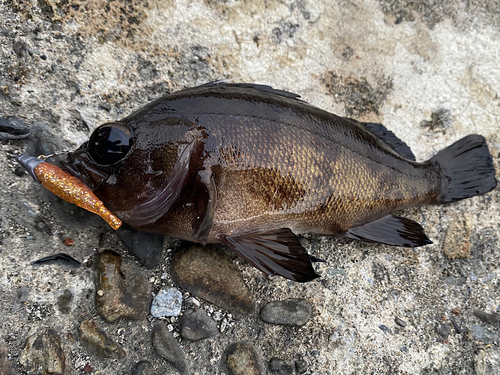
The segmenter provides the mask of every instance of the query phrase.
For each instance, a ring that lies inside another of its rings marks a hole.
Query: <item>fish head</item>
[[[159,124],[143,123],[138,125],[131,121],[123,121],[104,124],[95,129],[88,141],[84,143],[77,149],[67,155],[65,160],[60,163],[62,168],[77,178],[91,189],[94,193],[111,211],[120,212],[127,212],[149,200],[162,189],[179,158],[179,150],[183,149],[188,142],[183,139],[185,131],[174,131],[175,127],[166,127]]]

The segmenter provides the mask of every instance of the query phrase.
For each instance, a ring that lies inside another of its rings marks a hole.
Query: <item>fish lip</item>
[[[83,170],[79,166],[81,163],[77,157],[79,153],[77,149],[74,153],[68,153],[66,159],[59,162],[61,168],[73,176],[85,183],[85,174]]]
[[[81,147],[73,152],[67,154],[66,159],[59,162],[61,168],[79,180],[93,191],[97,190],[101,185],[109,176],[106,172],[96,169],[95,164],[90,158],[87,153],[86,144],[83,144]]]

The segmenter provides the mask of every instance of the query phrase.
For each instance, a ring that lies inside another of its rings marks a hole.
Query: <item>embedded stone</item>
[[[171,274],[174,281],[182,288],[197,296],[226,309],[244,314],[249,314],[253,312],[255,308],[255,301],[254,297],[244,282],[236,267],[226,253],[219,249],[211,247],[191,246],[190,248],[184,249],[174,254],[171,264]]]
[[[446,234],[446,237],[443,243],[443,251],[448,260],[469,258],[471,254],[471,247],[470,238],[472,230],[472,218],[464,216],[462,217],[457,217],[452,220]]]
[[[289,299],[287,300],[270,302],[262,308],[260,315],[261,320],[271,324],[288,325],[302,326],[309,320],[312,314],[312,307],[305,299]]]
[[[141,361],[136,364],[132,373],[132,375],[156,375],[156,374],[152,365],[149,361]]]
[[[107,336],[105,332],[99,328],[98,328],[96,323],[93,319],[89,319],[82,322],[79,329],[80,341],[85,346],[89,347],[92,351],[95,351],[98,356],[102,358],[124,358],[126,354],[122,347]]]
[[[110,251],[105,251],[97,255],[96,260],[97,275],[95,303],[97,311],[107,323],[112,323],[122,318],[137,320],[146,316],[149,311],[151,289],[147,277],[139,267],[132,263],[122,263],[122,259],[117,253]]]
[[[175,316],[179,316],[181,311],[182,303],[182,296],[181,292],[177,289],[173,287],[164,287],[158,292],[157,296],[153,300],[151,308],[151,315],[154,317]]]
[[[179,343],[168,330],[165,323],[161,321],[157,321],[153,326],[153,346],[160,356],[162,356],[167,362],[170,365],[181,374],[189,374],[189,372],[186,360],[185,355]]]
[[[47,328],[46,329],[29,337],[25,346],[19,356],[19,363],[24,367],[24,371],[29,375],[33,374],[54,375],[60,375],[64,373],[65,369],[65,355],[62,349],[60,337],[53,329]]]
[[[183,338],[194,341],[209,338],[218,335],[219,333],[216,322],[206,314],[204,310],[199,309],[195,310],[187,310],[184,314],[181,321],[181,328],[180,333]]]
[[[244,341],[231,344],[227,347],[222,357],[222,366],[229,375],[263,375],[266,373],[263,361],[256,349],[249,343]]]
[[[73,293],[68,289],[64,289],[62,293],[58,296],[57,301],[58,310],[64,314],[68,314],[70,312],[71,308],[71,302],[73,299]]]

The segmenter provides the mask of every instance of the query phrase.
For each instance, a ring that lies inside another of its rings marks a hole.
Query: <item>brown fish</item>
[[[308,281],[318,277],[311,264],[312,259],[300,244],[296,234],[311,232],[326,235],[342,235],[363,241],[414,247],[431,243],[419,224],[409,219],[391,215],[394,211],[426,204],[443,204],[485,193],[496,187],[495,174],[490,153],[483,137],[479,135],[469,135],[442,151],[426,162],[418,163],[409,148],[392,133],[379,124],[363,123],[333,115],[299,100],[297,95],[260,85],[211,83],[164,96],[118,122],[103,125],[96,129],[89,140],[69,156],[62,167],[90,187],[107,208],[125,223],[138,230],[157,233],[203,244],[223,242],[239,255],[266,274],[278,274],[296,281]]]

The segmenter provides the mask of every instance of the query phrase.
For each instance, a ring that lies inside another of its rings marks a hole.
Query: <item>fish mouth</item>
[[[89,156],[87,152],[87,141],[74,151],[66,154],[64,159],[58,158],[56,162],[61,168],[79,180],[93,191],[97,190],[100,186],[109,176],[109,174],[96,168],[95,164]]]

